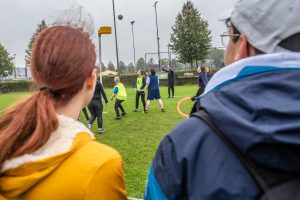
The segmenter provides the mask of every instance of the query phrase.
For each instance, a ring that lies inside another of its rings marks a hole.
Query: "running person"
[[[148,93],[146,107],[145,113],[147,113],[148,110],[150,106],[152,100],[156,99],[158,102],[161,108],[161,111],[164,112],[165,112],[163,103],[161,99],[159,87],[159,80],[156,74],[156,72],[154,68],[153,68],[151,69],[150,70],[150,75],[147,77],[146,82],[146,90],[148,90]]]
[[[83,112],[85,117],[88,122],[89,120],[89,116],[86,108],[85,106],[82,110],[82,112]],[[78,118],[78,120],[79,120],[79,119]]]
[[[100,81],[98,80],[96,83],[96,85],[94,93],[92,100],[88,106],[88,108],[91,114],[91,117],[89,121],[88,122],[88,128],[91,129],[91,127],[95,119],[97,118],[98,128],[98,133],[101,134],[105,132],[104,128],[103,130],[103,125],[102,116],[103,110],[102,97],[104,98],[106,105],[108,102],[107,97],[104,90],[102,85]]]
[[[122,105],[122,101],[123,102],[127,99],[127,95],[126,90],[124,86],[120,81],[120,79],[117,75],[114,79],[114,81],[116,85],[114,88],[114,93],[112,97],[111,96],[111,101],[116,97],[115,105],[116,119],[116,120],[120,120],[121,118],[119,111],[119,107],[122,112],[121,116],[126,116],[126,113]]]
[[[140,95],[141,97],[141,98],[143,105],[143,109],[145,113],[146,104],[145,99],[145,94],[146,78],[146,74],[143,70],[139,70],[138,73],[138,75],[136,83],[136,91],[137,89],[136,96],[136,106],[134,112],[136,112],[138,111],[139,101]]]

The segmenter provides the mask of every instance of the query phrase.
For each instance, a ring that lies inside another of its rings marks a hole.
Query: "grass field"
[[[124,163],[126,184],[126,188],[128,196],[133,197],[142,198],[145,185],[150,164],[160,140],[175,126],[181,121],[185,119],[178,114],[176,107],[178,100],[184,97],[193,95],[197,90],[197,86],[179,86],[175,88],[175,99],[167,99],[167,88],[162,86],[161,91],[162,98],[165,105],[166,113],[161,112],[157,102],[153,102],[147,114],[141,112],[135,113],[133,112],[135,103],[135,90],[127,87],[128,99],[123,104],[124,107],[128,115],[119,121],[114,120],[115,115],[114,108],[114,102],[110,102],[107,106],[104,107],[104,115],[103,113],[105,134],[101,135],[96,134],[97,140],[102,143],[108,144],[119,151],[123,159]],[[29,93],[12,93],[8,94],[0,95],[0,113],[11,104],[29,95]],[[182,109],[185,113],[189,112],[193,103],[188,101],[182,105]],[[95,120],[92,128],[93,132],[97,134],[97,125]],[[106,92],[108,97],[110,97],[112,93],[112,89],[107,89]],[[86,124],[86,121],[83,115],[81,115],[81,121]]]

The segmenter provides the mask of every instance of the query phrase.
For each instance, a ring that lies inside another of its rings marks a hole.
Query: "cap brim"
[[[221,13],[221,14],[218,18],[219,21],[225,21],[230,18],[231,18],[232,13],[233,9],[228,9],[230,10],[227,10]]]

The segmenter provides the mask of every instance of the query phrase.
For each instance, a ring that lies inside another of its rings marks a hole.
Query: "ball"
[[[121,20],[123,19],[123,15],[118,15],[118,19]]]

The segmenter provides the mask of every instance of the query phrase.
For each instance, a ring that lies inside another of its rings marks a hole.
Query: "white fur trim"
[[[9,170],[14,169],[26,163],[33,162],[50,157],[68,152],[72,146],[73,142],[77,135],[81,132],[85,132],[89,134],[91,138],[95,138],[93,134],[86,126],[79,122],[71,118],[62,115],[58,115],[59,126],[57,130],[51,134],[49,140],[40,148],[34,152],[30,154],[26,154],[9,160],[5,161],[1,170],[1,174],[2,173]]]

